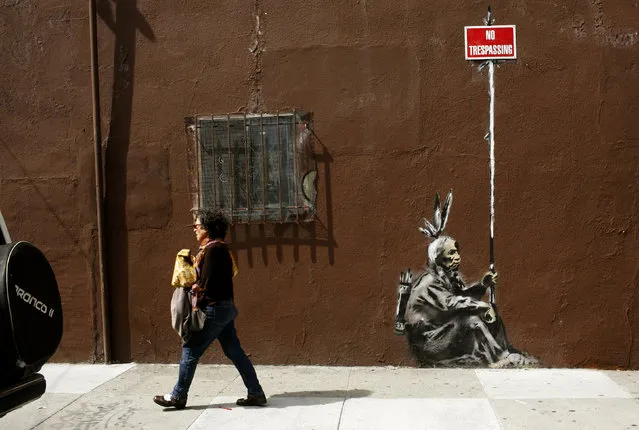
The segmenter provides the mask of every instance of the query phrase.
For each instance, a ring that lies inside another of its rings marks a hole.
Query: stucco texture
[[[432,197],[453,187],[455,198],[446,231],[461,243],[462,272],[472,280],[487,270],[489,207],[488,145],[483,138],[488,126],[487,72],[464,60],[463,26],[483,24],[487,4],[468,0],[449,4],[415,1],[243,1],[99,0],[98,5],[100,80],[106,197],[107,266],[113,355],[115,361],[177,362],[181,342],[170,326],[171,273],[175,254],[181,247],[197,248],[192,231],[184,117],[188,115],[301,109],[313,112],[318,168],[318,216],[313,224],[234,225],[229,238],[241,271],[236,282],[239,336],[255,364],[412,365],[405,339],[392,334],[399,271],[425,265],[427,243],[417,227],[432,214]],[[549,365],[639,369],[638,233],[639,193],[639,9],[636,1],[528,2],[513,0],[494,5],[495,23],[517,25],[518,59],[496,67],[496,191],[495,252],[499,280],[497,299],[511,342]],[[56,361],[99,361],[103,358],[98,270],[91,103],[88,2],[52,0],[6,0],[0,3],[0,207],[13,237],[35,243],[49,259],[58,279],[64,307],[64,335]],[[204,355],[203,362],[227,362],[217,347]]]

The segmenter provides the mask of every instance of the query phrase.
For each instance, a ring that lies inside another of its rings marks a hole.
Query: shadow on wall
[[[0,138],[0,152],[5,159],[9,158],[13,166],[18,168],[21,177],[10,179],[21,184],[30,203],[37,207],[40,202],[55,222],[46,224],[46,230],[59,232],[74,244],[73,249],[81,254],[84,258],[84,262],[90,271],[90,278],[95,288],[89,289],[89,302],[87,306],[91,323],[90,330],[93,341],[93,348],[91,352],[91,359],[94,363],[99,357],[98,346],[99,316],[94,305],[97,301],[97,282],[95,282],[95,271],[97,254],[94,230],[91,235],[92,242],[88,247],[84,247],[72,226],[68,225],[60,214],[60,208],[51,202],[56,198],[51,196],[51,189],[59,184],[52,185],[50,179],[31,176],[27,169],[20,159],[11,149],[10,145]],[[36,245],[41,246],[40,250],[49,254],[48,260],[51,265],[55,265],[55,259],[43,244],[36,243],[43,239],[38,232],[40,226],[30,223],[37,220],[28,218],[27,228],[31,229],[28,234],[33,234],[37,236],[25,237],[21,240],[33,241]],[[5,205],[5,215],[10,214],[14,221],[21,221],[23,210],[29,210],[30,206],[24,207],[15,201],[8,209]],[[49,246],[55,248],[56,254],[64,249],[59,242],[52,241]],[[5,181],[0,176],[0,189]],[[0,239],[4,239],[0,231]],[[15,235],[12,240],[17,241]]]
[[[57,227],[63,232],[65,236],[72,241],[76,249],[85,257],[87,261],[91,261],[90,257],[82,246],[76,234],[72,231],[72,227],[66,224],[58,213],[58,210],[53,205],[47,189],[38,185],[38,179],[31,176],[24,165],[16,154],[14,154],[10,146],[5,141],[0,138],[1,151],[3,156],[7,156],[12,159],[12,164],[20,170],[22,177],[18,179],[12,179],[15,181],[23,182],[31,186],[38,196],[46,208],[48,213],[54,218],[57,223]],[[29,193],[31,198],[33,193]],[[5,214],[9,213],[8,210]]]
[[[138,10],[136,0],[100,0],[97,4],[98,15],[115,35],[113,62],[113,85],[111,103],[110,125],[105,150],[105,208],[107,256],[107,272],[110,300],[112,356],[114,362],[127,362],[131,359],[130,340],[128,290],[129,286],[128,267],[128,235],[126,217],[127,177],[127,161],[130,141],[134,78],[136,37],[138,31],[150,41],[155,41],[155,36],[148,23]],[[115,11],[110,3],[114,3]]]
[[[322,221],[319,215],[312,222],[276,224],[236,224],[230,227],[230,236],[233,252],[237,259],[237,251],[246,250],[248,264],[252,269],[254,262],[253,248],[260,248],[263,264],[268,266],[269,262],[267,248],[276,246],[276,258],[280,264],[283,260],[283,250],[285,246],[293,247],[293,257],[295,262],[299,262],[300,247],[310,247],[311,262],[317,263],[317,247],[326,248],[330,265],[334,265],[334,250],[337,246],[334,236],[332,208],[331,165],[333,158],[319,138],[314,135],[321,149],[313,152],[312,157],[317,164],[318,176],[317,188],[324,190],[325,201],[316,203],[319,207],[324,206],[325,212]]]

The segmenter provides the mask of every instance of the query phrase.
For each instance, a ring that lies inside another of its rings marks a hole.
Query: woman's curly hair
[[[227,218],[221,211],[207,209],[197,211],[196,215],[204,229],[208,232],[209,237],[212,239],[225,239],[229,224]]]

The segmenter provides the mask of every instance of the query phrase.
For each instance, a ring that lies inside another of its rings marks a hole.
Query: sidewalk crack
[[[348,395],[350,388],[350,382],[352,370],[352,367],[349,369],[347,381],[347,385],[345,394],[344,399],[341,406],[340,413],[337,426],[337,430],[339,430],[340,429],[343,412],[345,404],[345,403],[348,399]]]

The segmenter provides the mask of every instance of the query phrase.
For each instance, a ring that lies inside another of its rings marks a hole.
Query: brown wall
[[[241,340],[255,363],[367,365],[412,363],[404,340],[392,334],[399,271],[424,265],[426,241],[417,230],[423,216],[431,218],[433,192],[454,189],[455,197],[447,231],[460,242],[465,276],[474,279],[486,270],[488,258],[488,150],[484,139],[488,117],[487,75],[463,58],[463,25],[482,25],[486,4],[475,1],[456,2],[454,6],[417,1],[297,2],[258,0],[254,2],[101,0],[99,26],[101,88],[107,188],[108,259],[114,358],[120,361],[176,362],[180,343],[169,322],[170,278],[175,251],[195,244],[191,230],[183,119],[185,115],[299,108],[315,112],[319,170],[318,222],[311,225],[235,226],[231,236],[240,268],[236,289]],[[518,59],[496,69],[496,263],[501,277],[497,297],[512,344],[542,358],[547,366],[639,367],[638,235],[639,191],[639,12],[636,2],[616,1],[579,2],[503,2],[494,8],[496,23],[517,25]],[[32,241],[44,251],[56,271],[64,303],[65,331],[56,361],[100,360],[102,353],[99,310],[87,2],[9,0],[0,5],[0,206],[14,238]],[[206,361],[223,361],[219,347],[206,354]]]

